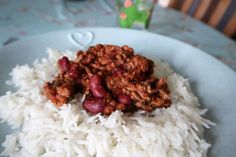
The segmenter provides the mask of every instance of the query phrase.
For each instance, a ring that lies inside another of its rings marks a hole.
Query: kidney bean
[[[79,77],[79,73],[77,69],[73,68],[72,67],[69,71],[69,75],[74,79],[77,79]]]
[[[61,71],[64,72],[68,71],[70,68],[70,63],[69,59],[65,56],[62,57],[62,58],[58,60],[58,64]]]
[[[94,97],[90,97],[86,99],[85,100],[83,103],[83,108],[87,111],[92,114],[102,113],[104,111],[105,107],[105,103],[103,99],[101,98]]]
[[[100,76],[96,74],[97,75],[93,75],[90,79],[89,82],[89,86],[91,91],[95,97],[102,98],[106,96],[106,92],[103,86],[102,85],[101,77]]]
[[[126,105],[130,105],[132,101],[131,97],[129,95],[123,94],[119,94],[118,97],[119,102],[125,104]]]
[[[144,74],[141,74],[138,78],[139,81],[145,81],[146,77]]]
[[[124,67],[120,66],[118,67],[112,71],[112,73],[114,76],[118,76],[124,73],[125,70]]]

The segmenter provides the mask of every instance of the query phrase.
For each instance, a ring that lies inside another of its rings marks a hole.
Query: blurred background
[[[161,0],[159,1],[163,7],[168,7],[173,8],[196,19],[209,25],[222,32],[226,35],[235,39],[236,35],[236,1],[234,0]]]
[[[236,34],[236,0],[0,0],[0,47],[21,39],[27,38],[36,35],[52,31],[58,31],[64,29],[71,29],[83,27],[124,27],[132,29],[139,29],[145,31],[162,34],[182,41],[205,51],[223,62],[236,71],[236,46],[235,42]]]

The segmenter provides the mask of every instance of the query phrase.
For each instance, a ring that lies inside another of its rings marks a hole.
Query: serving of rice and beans
[[[197,98],[191,91],[188,81],[171,69],[169,65],[159,60],[154,61],[134,53],[133,49],[127,46],[103,45],[99,44],[84,51],[78,51],[75,56],[73,52],[61,52],[51,49],[47,49],[48,57],[39,60],[35,60],[32,67],[25,65],[15,67],[10,74],[12,78],[6,83],[17,88],[16,92],[8,91],[5,95],[0,97],[0,114],[1,122],[7,122],[14,130],[11,134],[7,135],[5,141],[2,145],[5,149],[0,154],[4,156],[21,157],[96,157],[201,157],[205,157],[210,146],[203,137],[204,129],[215,124],[202,117],[208,109],[201,109]]]

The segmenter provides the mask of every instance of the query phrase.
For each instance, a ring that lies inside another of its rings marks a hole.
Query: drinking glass
[[[152,12],[154,8],[156,1],[157,0],[116,0],[116,6],[118,14],[117,19],[118,17],[118,23],[120,27],[130,28],[143,29],[147,29],[149,25],[151,18]]]

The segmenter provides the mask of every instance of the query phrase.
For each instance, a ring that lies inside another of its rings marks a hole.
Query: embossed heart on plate
[[[77,32],[71,33],[70,38],[71,36],[72,41],[80,47],[84,49],[88,47],[91,43],[93,41],[94,35],[92,32],[88,31],[89,32]]]

